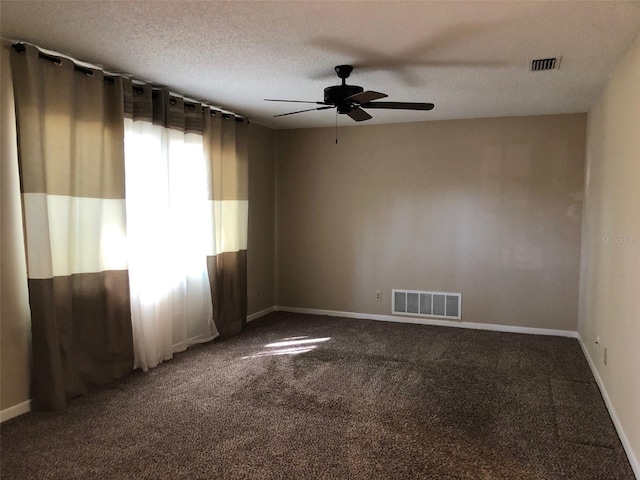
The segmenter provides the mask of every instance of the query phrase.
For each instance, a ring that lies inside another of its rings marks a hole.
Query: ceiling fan
[[[365,121],[373,118],[362,108],[371,109],[427,110],[434,109],[434,103],[398,102],[379,102],[375,101],[389,96],[383,93],[372,91],[364,91],[363,87],[346,84],[346,80],[350,75],[353,69],[352,65],[340,65],[335,67],[336,74],[342,81],[342,85],[330,86],[324,89],[324,101],[320,102],[291,100],[265,99],[265,101],[298,103],[309,103],[322,106],[273,116],[278,117],[312,111],[323,110],[336,108],[338,114],[345,114],[357,122]]]

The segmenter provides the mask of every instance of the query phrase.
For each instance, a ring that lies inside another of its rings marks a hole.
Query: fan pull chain
[[[336,115],[335,120],[336,118],[335,127],[335,134],[336,136],[335,143],[338,144],[338,112],[336,108]]]

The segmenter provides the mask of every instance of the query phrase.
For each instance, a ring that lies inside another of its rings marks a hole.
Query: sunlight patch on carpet
[[[303,337],[299,337],[295,340],[290,340],[286,339],[286,340],[268,344],[264,347],[273,348],[282,347],[286,347],[295,345],[314,344],[329,341],[332,337],[316,338],[311,338],[311,339]]]
[[[291,355],[295,355],[309,352],[317,348],[317,344],[329,341],[332,337],[314,338],[309,338],[305,336],[299,337],[289,337],[277,342],[270,343],[263,346],[267,349],[249,356],[242,357],[243,359],[258,358],[268,356]]]

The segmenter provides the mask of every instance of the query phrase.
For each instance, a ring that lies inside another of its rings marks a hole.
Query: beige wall
[[[274,263],[275,249],[274,245],[275,163],[275,136],[273,131],[251,122],[249,133],[249,221],[248,244],[248,315],[256,313],[273,306],[275,298],[274,277]]]
[[[277,131],[276,152],[276,305],[389,315],[391,288],[463,292],[463,321],[556,329],[576,330],[577,316],[581,215],[586,115],[570,115],[484,119],[350,127],[339,129],[339,144],[335,145],[334,128]],[[383,290],[383,302],[375,301],[375,291]]]
[[[586,183],[582,236],[582,260],[580,294],[579,332],[599,375],[635,458],[636,475],[640,476],[640,330],[640,35],[613,74],[588,116]],[[607,365],[604,364],[605,347],[607,351]]]
[[[24,254],[16,145],[15,122],[8,45],[4,41],[0,47],[1,75],[0,83],[1,97],[1,131],[0,214],[0,257],[1,261],[0,308],[0,329],[1,335],[0,354],[0,411],[29,400],[30,313],[28,299],[26,273],[26,262]]]

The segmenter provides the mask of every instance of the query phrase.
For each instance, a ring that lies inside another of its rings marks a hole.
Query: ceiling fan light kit
[[[374,109],[423,110],[430,110],[434,108],[434,103],[410,102],[378,102],[374,101],[388,97],[383,93],[372,91],[365,91],[363,87],[354,85],[347,85],[346,80],[354,69],[351,65],[340,65],[335,67],[336,74],[342,81],[341,85],[329,86],[324,89],[324,101],[321,102],[290,100],[264,99],[268,101],[302,103],[318,104],[323,106],[277,115],[275,117],[291,115],[311,111],[316,111],[336,108],[338,114],[345,114],[357,122],[365,121],[373,118],[363,108]]]

